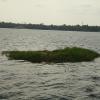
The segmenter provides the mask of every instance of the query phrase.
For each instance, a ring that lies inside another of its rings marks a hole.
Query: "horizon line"
[[[38,24],[43,25],[51,25],[62,26],[63,25],[70,26],[68,25],[73,26],[79,25],[82,26],[86,25],[89,26],[100,26],[100,25],[95,25],[83,24],[84,23],[80,24],[64,24],[66,23],[62,24],[46,24],[42,22],[43,23],[37,23],[25,22],[18,22],[6,21],[0,21],[0,23],[7,23],[20,24],[35,24],[40,25]]]

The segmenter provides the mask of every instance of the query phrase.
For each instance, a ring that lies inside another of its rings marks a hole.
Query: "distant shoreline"
[[[51,30],[66,31],[75,31],[90,32],[100,32],[100,26],[95,26],[81,25],[64,25],[66,24],[60,25],[52,25],[54,24],[50,25],[38,24],[22,24],[18,23],[6,22],[0,22],[0,28],[6,28],[21,29],[32,29],[47,30]]]

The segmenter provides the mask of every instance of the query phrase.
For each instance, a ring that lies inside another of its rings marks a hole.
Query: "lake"
[[[0,28],[0,96],[0,100],[100,100],[100,58],[94,60],[94,61],[90,62],[70,63],[47,64],[43,63],[34,63],[19,61],[13,60],[9,60],[4,56],[1,55],[2,50],[3,51],[10,50],[35,50],[52,50],[67,47],[76,47],[74,46],[80,47],[87,48],[95,51],[99,53],[100,53],[100,32],[80,32],[62,31],[40,30],[18,29],[14,29]]]

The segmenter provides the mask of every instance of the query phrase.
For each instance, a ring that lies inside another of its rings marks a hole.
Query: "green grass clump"
[[[23,60],[32,62],[36,63],[45,62],[49,63],[50,62],[58,63],[65,62],[78,62],[87,61],[91,61],[98,57],[100,57],[100,54],[99,54],[94,51],[87,49],[75,47],[71,48],[67,47],[67,48],[55,50],[53,51],[43,50],[45,51],[3,51],[2,54],[5,54],[8,58],[12,60],[12,59],[19,60]]]

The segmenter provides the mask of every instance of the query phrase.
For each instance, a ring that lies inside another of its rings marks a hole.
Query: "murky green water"
[[[92,62],[71,63],[47,64],[43,63],[39,64],[35,64],[33,63],[20,61],[10,60],[0,54],[0,100],[100,100],[100,58],[99,58]],[[96,33],[92,32],[76,32],[56,31],[35,30],[19,29],[0,29],[0,52],[4,51],[5,50],[42,50],[46,49],[50,50],[67,47],[68,46],[75,46],[87,48],[94,50],[100,53],[100,32]]]

